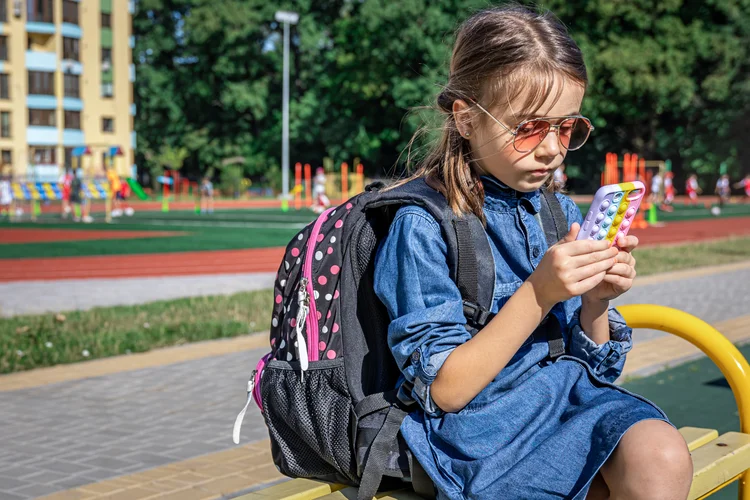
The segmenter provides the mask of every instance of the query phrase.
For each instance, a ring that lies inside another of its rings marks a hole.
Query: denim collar
[[[489,175],[484,175],[480,177],[485,191],[485,198],[484,207],[493,210],[515,209],[519,204],[523,204],[530,213],[537,213],[541,208],[541,203],[539,190],[527,193],[517,191],[509,187],[493,176]]]

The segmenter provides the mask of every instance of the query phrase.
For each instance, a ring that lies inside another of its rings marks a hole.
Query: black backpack
[[[374,259],[379,242],[386,237],[397,210],[403,205],[419,205],[428,211],[439,224],[448,248],[448,263],[451,276],[460,290],[470,333],[474,334],[493,318],[489,311],[494,292],[495,266],[486,233],[479,219],[472,214],[457,218],[442,195],[421,178],[384,191],[382,182],[368,186],[365,192],[326,212],[296,235],[288,245],[276,279],[270,341],[272,350],[260,360],[249,382],[247,403],[235,422],[234,441],[238,443],[242,420],[251,398],[259,405],[269,430],[273,459],[279,471],[290,477],[304,477],[359,486],[359,499],[371,499],[379,488],[397,488],[409,480],[417,493],[429,498],[435,496],[432,483],[412,455],[398,431],[405,416],[419,407],[409,398],[410,390],[394,390],[400,373],[387,344],[388,312],[373,291]],[[548,244],[552,245],[567,233],[567,222],[555,194],[544,192],[540,215]],[[563,353],[561,332],[546,326],[552,358]]]

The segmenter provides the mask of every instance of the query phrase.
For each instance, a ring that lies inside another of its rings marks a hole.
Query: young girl
[[[485,9],[471,17],[459,29],[451,61],[449,81],[437,100],[446,117],[442,138],[416,173],[441,190],[456,213],[474,213],[485,222],[496,271],[492,312],[498,314],[473,338],[467,330],[460,292],[449,276],[445,244],[435,219],[418,206],[401,207],[376,257],[375,290],[391,316],[388,339],[390,348],[421,409],[410,414],[401,425],[402,435],[443,499],[568,498],[686,499],[692,479],[692,462],[685,442],[661,410],[646,400],[614,385],[632,345],[631,330],[608,302],[633,286],[635,260],[631,254],[638,242],[634,235],[619,239],[620,251],[603,241],[576,241],[582,216],[570,198],[557,194],[571,226],[567,237],[548,249],[539,219],[541,189],[553,187],[552,174],[568,152],[584,145],[592,126],[579,112],[588,80],[582,54],[559,21],[550,14],[537,14],[520,7]],[[551,361],[545,329],[556,322],[562,328],[566,355]]]

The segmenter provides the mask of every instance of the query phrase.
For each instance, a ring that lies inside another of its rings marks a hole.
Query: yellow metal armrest
[[[697,347],[715,363],[729,383],[738,406],[741,433],[750,434],[750,366],[736,347],[717,330],[700,318],[676,309],[655,305],[625,305],[617,308],[631,328],[649,328],[671,333],[684,339]],[[746,470],[740,478],[739,495],[740,500],[750,500],[750,470]]]

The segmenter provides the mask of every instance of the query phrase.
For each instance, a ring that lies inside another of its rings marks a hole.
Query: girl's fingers
[[[625,252],[631,252],[638,246],[639,242],[638,237],[631,235],[623,236],[618,238],[617,243],[619,248]]]
[[[601,261],[614,258],[618,256],[620,252],[614,247],[611,247],[606,249],[585,254],[578,255],[571,258],[571,266],[578,268]]]
[[[604,277],[602,281],[610,284],[614,285],[623,289],[629,289],[632,284],[632,279],[620,276],[607,273]]]
[[[580,282],[598,274],[602,272],[607,272],[615,263],[615,259],[607,259],[595,263],[580,267],[571,272],[570,277],[575,282]]]
[[[576,284],[576,295],[581,295],[589,291],[595,287],[602,282],[606,277],[606,272],[602,272],[584,279]]]
[[[607,275],[614,275],[623,277],[631,280],[635,278],[636,274],[636,270],[631,266],[627,264],[621,263],[616,263],[611,269],[607,270]]]
[[[577,240],[566,242],[561,240],[560,246],[560,250],[565,252],[569,256],[576,256],[609,249],[609,242],[605,240]]]

